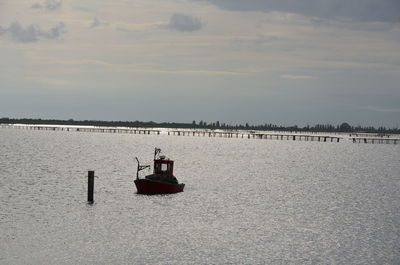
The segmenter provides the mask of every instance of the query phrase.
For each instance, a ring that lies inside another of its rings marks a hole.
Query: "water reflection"
[[[400,255],[398,247],[398,228],[400,224],[400,169],[398,146],[376,145],[357,145],[344,143],[293,142],[214,138],[76,133],[0,129],[1,152],[0,161],[0,264],[253,264],[299,264],[322,263],[357,264],[396,264]],[[151,196],[136,194],[134,183],[136,165],[134,161],[136,155],[150,162],[154,146],[163,148],[175,162],[175,176],[186,185],[184,193]],[[87,170],[96,170],[94,205],[87,205]]]

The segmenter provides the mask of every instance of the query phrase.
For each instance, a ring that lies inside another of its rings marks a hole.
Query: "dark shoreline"
[[[0,124],[42,124],[65,125],[97,126],[120,127],[130,127],[153,128],[179,128],[202,129],[217,129],[240,130],[263,130],[276,131],[299,132],[346,132],[351,133],[358,132],[385,134],[400,134],[400,128],[390,128],[382,127],[376,128],[372,126],[363,127],[361,126],[352,126],[347,123],[343,123],[339,125],[323,124],[317,124],[313,126],[298,127],[297,125],[291,126],[284,126],[271,124],[257,125],[248,125],[250,124],[240,125],[236,124],[234,125],[217,122],[204,122],[204,121],[188,123],[163,122],[159,123],[151,121],[146,122],[140,121],[110,121],[88,120],[75,120],[71,119],[67,120],[49,119],[32,119],[24,118],[20,119],[10,118],[0,118]]]

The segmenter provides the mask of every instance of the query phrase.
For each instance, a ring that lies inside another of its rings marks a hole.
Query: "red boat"
[[[170,160],[163,155],[161,155],[161,149],[155,148],[154,159],[154,167],[153,174],[148,175],[141,179],[139,177],[139,171],[140,171],[146,168],[150,168],[150,165],[140,165],[138,158],[136,158],[138,163],[136,180],[134,182],[137,189],[137,193],[142,194],[164,194],[182,192],[184,188],[185,184],[179,182],[173,174],[173,169],[174,161]]]

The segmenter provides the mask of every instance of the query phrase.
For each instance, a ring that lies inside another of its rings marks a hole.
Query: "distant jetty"
[[[71,125],[57,125],[35,124],[0,124],[0,128],[7,128],[27,130],[48,131],[86,132],[97,133],[139,134],[146,135],[156,135],[185,136],[233,138],[237,138],[273,140],[307,141],[328,142],[333,142],[338,143],[344,140],[349,140],[353,143],[378,144],[396,144],[400,143],[400,138],[394,137],[398,135],[367,133],[332,133],[328,134],[320,132],[300,132],[258,131],[248,130],[194,129],[154,128],[126,127],[85,126]]]
[[[400,129],[397,125],[396,128],[388,128],[381,126],[377,128],[370,126],[352,126],[345,122],[337,125],[327,124],[316,124],[312,126],[309,125],[302,127],[295,125],[290,126],[271,124],[252,125],[247,123],[243,124],[227,124],[219,121],[213,122],[208,122],[202,121],[196,122],[194,119],[191,123],[167,122],[139,121],[112,121],[90,120],[76,120],[70,119],[66,120],[48,119],[43,119],[23,118],[19,119],[6,117],[4,118],[0,118],[0,124],[27,124],[44,125],[49,124],[53,125],[80,126],[113,127],[142,128],[157,128],[182,129],[226,130],[264,131],[283,132],[303,132],[307,133],[311,132],[324,133],[374,133],[380,135],[378,136],[389,134],[400,134]]]

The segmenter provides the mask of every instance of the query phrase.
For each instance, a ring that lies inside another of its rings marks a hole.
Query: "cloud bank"
[[[200,18],[195,17],[191,15],[176,13],[172,15],[170,19],[169,24],[167,24],[167,28],[178,31],[183,31],[181,32],[189,31],[193,31],[200,30],[203,26],[203,24]]]
[[[223,9],[241,11],[259,11],[264,12],[279,11],[299,14],[311,17],[316,17],[328,19],[342,18],[354,21],[385,22],[400,22],[400,0],[300,0],[245,0],[205,0]]]
[[[295,75],[283,74],[285,75],[281,75],[280,77],[286,79],[304,79],[302,80],[307,79],[317,79],[316,77],[308,75]]]
[[[58,39],[62,34],[66,32],[65,28],[65,24],[62,22],[59,23],[54,27],[46,31],[41,29],[39,26],[33,24],[28,26],[25,28],[22,27],[19,22],[13,22],[8,28],[4,28],[0,26],[0,37],[9,35],[13,41],[24,43],[32,43],[44,38],[47,39]]]
[[[45,9],[49,11],[54,11],[62,8],[62,0],[47,0],[42,3],[34,3],[31,7],[31,8],[36,9]]]

